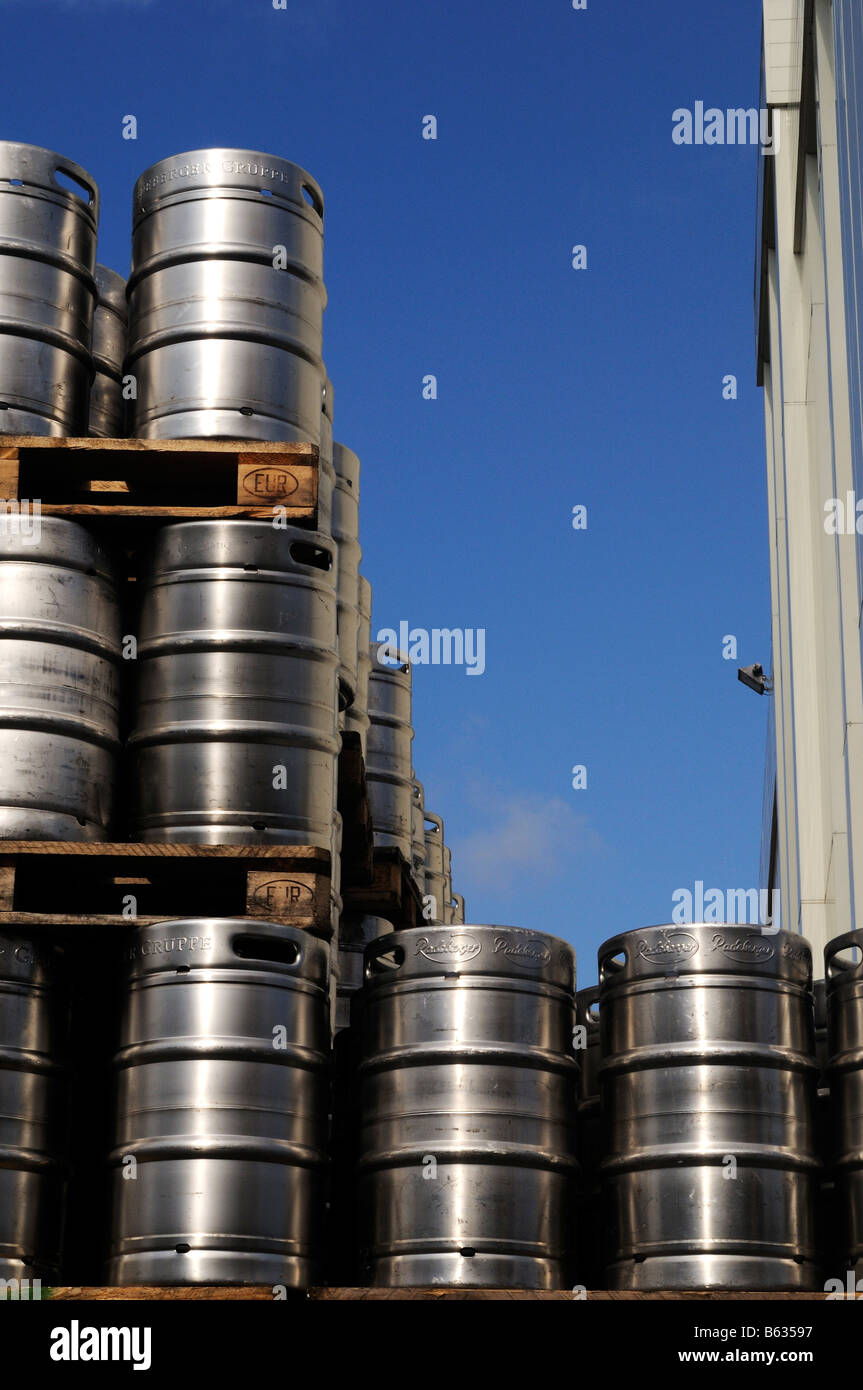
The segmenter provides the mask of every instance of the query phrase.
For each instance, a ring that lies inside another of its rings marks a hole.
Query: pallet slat
[[[236,517],[272,520],[274,507],[283,508],[286,522],[316,524],[317,504],[318,447],[310,443],[234,441],[228,440],[120,440],[77,438],[61,439],[7,436],[0,447],[0,497],[10,500],[38,500],[43,514],[73,517],[153,518]]]

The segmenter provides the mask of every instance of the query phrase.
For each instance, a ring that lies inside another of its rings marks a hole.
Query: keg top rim
[[[37,563],[92,572],[103,578],[113,582],[116,577],[115,570],[108,553],[94,535],[78,522],[62,517],[40,515],[38,522],[40,529],[39,541],[32,545],[24,535],[0,534],[0,562]]]
[[[0,187],[18,179],[24,185],[38,188],[64,200],[70,208],[74,208],[96,225],[98,221],[100,200],[98,186],[92,175],[81,165],[70,158],[48,148],[22,142],[0,141]],[[78,193],[57,181],[57,172],[65,174],[90,195],[87,201]]]
[[[228,967],[240,970],[260,969],[278,974],[292,973],[308,982],[325,985],[329,969],[329,948],[326,942],[304,929],[259,918],[202,916],[176,919],[140,926],[134,932],[126,951],[127,971],[131,977],[153,972],[184,970]],[[251,946],[241,952],[236,949],[240,941],[251,943],[256,939],[269,945],[269,953],[255,955]]]
[[[324,213],[324,197],[318,181],[301,166],[283,157],[240,147],[218,146],[185,151],[164,157],[144,170],[136,182],[134,193],[134,212],[136,221],[159,207],[162,202],[177,196],[182,198],[203,189],[228,189],[263,192],[259,183],[266,177],[271,186],[267,190],[276,202],[287,202],[320,227]],[[191,165],[216,165],[220,168],[207,167],[186,173],[178,172]],[[260,172],[238,168],[224,167],[230,165],[260,165]],[[305,196],[304,189],[311,195],[311,200]]]
[[[364,967],[365,982],[371,987],[401,978],[456,976],[508,977],[529,982],[558,985],[574,992],[576,963],[575,950],[570,943],[551,934],[503,924],[461,924],[418,926],[393,932],[366,947]],[[394,963],[381,964],[380,957],[393,954],[402,957]]]
[[[599,947],[598,959],[601,987],[614,988],[618,983],[684,974],[710,975],[731,974],[757,974],[812,985],[812,953],[810,943],[799,934],[782,930],[770,931],[753,924],[700,923],[658,924],[630,930],[610,938]]]

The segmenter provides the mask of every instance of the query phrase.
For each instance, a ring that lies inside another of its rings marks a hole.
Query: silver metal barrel
[[[334,394],[332,382],[325,376],[322,388],[322,407],[320,433],[318,483],[318,515],[317,526],[319,531],[327,535],[332,535],[333,507],[333,496],[336,484],[336,478],[333,457],[334,444],[333,435],[333,418]]]
[[[126,432],[126,407],[123,398],[123,369],[127,345],[128,321],[126,298],[126,282],[122,276],[102,265],[96,265],[97,299],[93,327],[93,353],[96,373],[90,395],[89,433],[95,437],[123,438]]]
[[[54,517],[31,517],[32,535],[15,517],[0,518],[0,839],[105,840],[112,813],[119,739],[118,671],[121,648],[120,622],[114,572],[105,551],[81,525]]]
[[[0,928],[0,1278],[17,1280],[56,1276],[60,1262],[66,1178],[65,1166],[67,1087],[61,1064],[65,1039],[65,1009],[58,995],[56,949],[35,942],[18,928]]]
[[[449,1285],[545,1288],[566,1287],[570,1257],[572,1180],[575,1170],[573,1127],[575,1072],[572,1044],[575,957],[562,940],[517,928],[472,924],[461,928],[422,928],[395,932],[367,948],[362,1002],[361,1125],[358,1206],[362,1221],[361,1256],[366,1275],[374,1286]]]
[[[437,925],[444,923],[447,904],[447,890],[445,870],[444,822],[442,818],[427,810],[424,812],[425,842],[424,896],[430,900],[429,909],[431,914],[428,920]]]
[[[130,745],[133,752],[134,834],[138,839],[200,843],[251,843],[330,844],[336,803],[338,740],[336,722],[336,601],[333,577],[333,541],[322,535],[293,528],[279,530],[266,523],[227,520],[190,522],[167,526],[157,536],[144,584],[138,643],[136,707]]]
[[[138,380],[131,433],[148,438],[218,437],[319,442],[321,424],[323,279],[323,198],[317,183],[301,168],[278,157],[245,150],[217,148],[171,156],[146,170],[135,187],[132,264],[129,286],[130,332],[129,370]]]
[[[426,857],[425,834],[424,789],[422,785],[415,777],[412,770],[412,779],[411,860],[413,875],[421,894],[425,892],[425,869]]]
[[[116,1284],[264,1283],[302,1289],[317,1276],[325,1169],[329,1028],[327,983],[329,947],[308,933],[258,920],[224,918],[167,922],[138,929],[129,948],[128,978],[120,1047],[115,1058],[117,1087],[115,1145],[111,1156],[113,1203],[109,1281]]]
[[[830,1086],[835,1142],[834,1160],[837,1185],[835,1216],[836,1229],[830,1242],[842,1264],[831,1274],[854,1268],[858,1279],[863,1273],[863,930],[845,933],[828,944],[825,953],[827,988]]]
[[[412,690],[410,663],[405,659],[394,665],[380,661],[380,654],[385,645],[375,642],[371,644],[371,663],[369,679],[369,727],[367,739],[366,772],[375,844],[379,846],[396,846],[406,861],[410,862],[412,838],[412,743],[414,732],[411,723]]]
[[[814,1116],[816,1067],[814,1061],[810,947],[799,935],[742,926],[694,924],[651,927],[612,938],[600,948],[600,1075],[606,1155],[601,1168],[606,1197],[607,1275],[609,1288],[637,1290],[719,1288],[802,1290],[820,1286],[813,1218],[818,1169]]]
[[[357,673],[354,699],[350,707],[345,710],[341,718],[344,729],[359,732],[364,760],[367,756],[368,731],[370,722],[368,710],[371,661],[370,640],[371,636],[372,590],[370,582],[361,575],[358,578],[358,598],[357,605],[359,612]]]
[[[378,916],[348,914],[342,916],[339,924],[338,941],[338,954],[335,966],[337,977],[335,1031],[340,1031],[349,1027],[351,1022],[351,1002],[363,984],[363,961],[365,948],[380,937],[393,932],[393,923]]]
[[[84,169],[62,155],[30,145],[0,141],[0,433],[58,436],[87,434],[88,400],[93,373],[91,342],[96,294],[94,276],[100,196],[94,181]]]
[[[602,1228],[599,1166],[602,1158],[602,1137],[599,1074],[600,1057],[599,986],[593,986],[577,992],[575,1001],[576,1013],[576,1043],[575,1054],[578,1066],[577,1132],[580,1173],[577,1228],[580,1261],[578,1272],[578,1281],[590,1290],[602,1287],[602,1263],[601,1244]]]
[[[340,701],[343,708],[349,707],[355,698],[357,681],[360,616],[359,609],[359,565],[361,558],[359,539],[359,496],[360,462],[355,452],[338,443],[334,443],[333,454],[336,482],[332,508],[332,534],[338,545],[338,634]]]

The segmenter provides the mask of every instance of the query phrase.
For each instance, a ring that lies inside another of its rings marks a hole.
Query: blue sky
[[[590,0],[582,13],[567,0],[436,0],[436,4],[303,0],[277,12],[269,0],[0,0],[4,68],[0,136],[52,147],[83,164],[101,185],[101,261],[128,272],[132,185],[144,167],[168,154],[219,144],[254,148],[298,161],[320,181],[327,201],[325,359],[335,386],[336,436],[361,456],[363,569],[374,585],[374,626],[485,628],[488,666],[481,677],[450,666],[415,671],[415,764],[431,807],[445,818],[457,889],[467,896],[468,920],[517,924],[561,934],[577,945],[581,985],[594,982],[596,947],[614,932],[669,919],[678,887],[757,887],[766,705],[736,682],[736,665],[770,660],[762,401],[755,384],[752,298],[757,153],[752,147],[674,145],[671,112],[682,106],[750,107],[758,103],[760,4],[745,0],[707,6],[687,0]],[[571,529],[574,505],[588,506],[588,531]],[[737,636],[739,661],[722,660],[724,635]],[[572,245],[587,245],[587,270],[571,268]],[[438,140],[421,139],[424,115],[438,117]],[[722,400],[722,378],[737,375],[738,400]],[[426,373],[438,376],[438,400],[421,398]],[[571,789],[573,765],[587,766],[587,790]],[[126,114],[138,118],[138,140],[121,139]]]

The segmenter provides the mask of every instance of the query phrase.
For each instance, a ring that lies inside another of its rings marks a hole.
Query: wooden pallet
[[[374,848],[371,878],[367,881],[353,881],[343,874],[341,889],[344,913],[384,917],[400,929],[424,925],[422,914],[422,897],[411,873],[411,869],[397,848],[392,847]]]
[[[8,436],[0,443],[0,499],[39,501],[42,514],[81,519],[123,518],[128,521],[183,520],[202,518],[256,518],[273,520],[275,506],[288,524],[316,525],[317,505],[318,447],[303,443],[205,440],[125,440]]]
[[[331,935],[331,867],[329,849],[306,846],[268,845],[237,846],[140,843],[0,841],[0,928],[136,927],[191,916],[251,916],[310,930],[328,940]]]
[[[203,1286],[56,1286],[42,1289],[42,1298],[67,1301],[172,1301],[274,1301],[271,1286]],[[321,1302],[364,1301],[574,1301],[572,1290],[483,1289],[457,1288],[321,1288],[310,1289],[305,1297]],[[701,1291],[647,1293],[608,1291],[591,1291],[586,1294],[587,1301],[640,1302],[693,1301],[697,1302],[800,1301],[825,1301],[826,1293],[734,1292],[730,1293]]]

